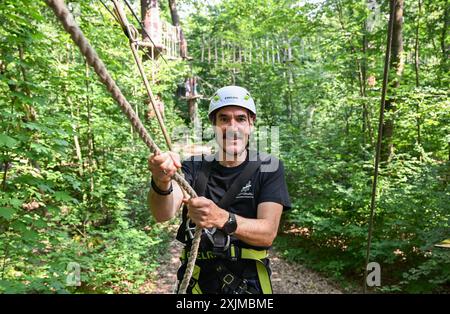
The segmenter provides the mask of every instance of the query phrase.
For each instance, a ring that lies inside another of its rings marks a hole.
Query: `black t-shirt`
[[[271,157],[263,161],[259,169],[253,174],[251,178],[241,189],[241,190],[229,207],[224,209],[243,217],[248,218],[257,218],[257,208],[260,203],[267,202],[274,202],[282,205],[284,210],[290,209],[291,204],[285,179],[283,162],[274,157],[270,156]],[[210,172],[205,192],[204,196],[217,204],[225,193],[233,184],[236,179],[248,163],[249,154],[247,154],[247,160],[235,167],[223,167],[218,161],[214,160]],[[195,186],[195,181],[201,168],[202,160],[201,156],[194,156],[189,159],[182,162],[182,168],[185,178],[191,186]],[[259,249],[266,249],[266,247],[258,247],[252,246],[232,237],[232,242],[238,246],[243,247]]]

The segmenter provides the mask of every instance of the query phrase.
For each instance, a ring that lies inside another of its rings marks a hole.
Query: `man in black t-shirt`
[[[186,245],[181,257],[183,263],[178,272],[178,278],[181,282],[186,267],[186,263],[196,225],[204,229],[193,275],[187,293],[248,293],[252,294],[265,293],[272,293],[269,263],[267,251],[276,236],[282,211],[291,207],[284,175],[284,170],[282,162],[270,155],[255,152],[247,148],[256,115],[255,105],[248,91],[241,87],[228,86],[218,90],[210,103],[209,116],[214,128],[219,150],[214,156],[194,156],[181,163],[178,154],[170,152],[149,156],[149,167],[152,173],[152,182],[148,200],[151,211],[157,221],[165,221],[172,218],[182,203],[184,203],[182,223],[178,231],[177,238]],[[181,167],[187,181],[196,191],[199,197],[184,200],[181,188],[170,178]]]

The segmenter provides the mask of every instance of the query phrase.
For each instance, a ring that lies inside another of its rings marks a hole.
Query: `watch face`
[[[224,227],[224,231],[228,234],[230,234],[234,233],[237,228],[237,224],[236,219],[234,214],[230,213],[229,219],[228,220]]]

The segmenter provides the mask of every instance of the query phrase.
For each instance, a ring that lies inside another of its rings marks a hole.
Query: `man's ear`
[[[249,119],[249,123],[251,127],[255,125],[256,116],[247,109],[248,119]]]
[[[254,127],[255,125],[256,120],[256,116],[252,115],[249,115],[249,123],[251,127]]]
[[[255,119],[251,117],[250,116],[249,125],[250,129],[250,133],[253,133],[255,130]]]

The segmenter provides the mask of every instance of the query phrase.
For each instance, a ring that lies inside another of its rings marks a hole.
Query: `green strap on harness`
[[[271,294],[273,293],[270,278],[266,267],[262,261],[258,260],[257,260],[256,264],[258,277],[262,290],[263,294]]]
[[[237,248],[233,243],[230,247],[230,259],[248,259],[260,261],[268,257],[268,250],[259,250],[244,248]],[[209,259],[213,259],[217,258],[212,251],[207,251],[205,252],[199,252],[197,258],[197,259],[202,260]],[[185,248],[182,251],[180,258],[182,262],[187,259],[188,254]],[[239,251],[241,256],[237,256]]]
[[[192,281],[194,284],[192,288],[192,294],[203,294],[200,288],[198,281],[200,274],[200,268],[197,264],[196,266],[195,264],[193,272],[191,279],[191,283]]]
[[[239,248],[232,244],[230,247],[230,257],[233,259],[248,259],[256,261],[256,266],[258,277],[262,290],[262,294],[273,294],[270,278],[266,267],[263,260],[268,257],[268,250],[259,250],[244,248]],[[193,285],[192,292],[194,294],[203,294],[198,284],[198,280],[200,273],[200,267],[195,264],[194,272],[192,277],[194,286]],[[205,252],[199,252],[197,258],[198,260],[213,259],[218,258],[210,251]],[[180,258],[181,262],[187,260],[187,253],[186,249],[183,249]]]

